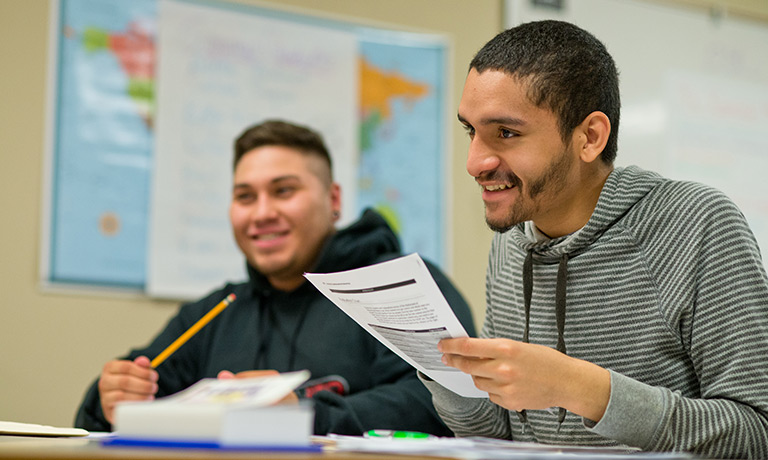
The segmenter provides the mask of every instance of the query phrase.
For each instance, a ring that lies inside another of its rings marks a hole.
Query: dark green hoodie
[[[418,379],[413,368],[378,342],[307,282],[292,292],[276,291],[259,272],[249,265],[250,282],[227,285],[195,303],[185,305],[148,347],[134,350],[124,358],[131,359],[141,355],[154,357],[231,292],[236,294],[237,300],[170,357],[159,368],[159,397],[175,393],[206,377],[215,377],[221,369],[236,372],[257,369],[274,369],[281,372],[309,369],[314,382],[329,380],[328,388],[346,388],[341,394],[331,391],[316,391],[324,385],[311,386],[307,392],[315,406],[315,433],[360,434],[366,430],[378,428],[422,431],[445,436],[452,435],[434,411],[430,394]],[[396,237],[381,216],[369,210],[352,225],[335,233],[326,243],[312,272],[323,273],[354,269],[400,256],[400,246]],[[102,414],[96,381],[89,389],[76,417],[75,426],[95,431],[112,431]],[[473,337],[475,333],[469,306],[443,273],[427,262],[431,273],[468,333]]]

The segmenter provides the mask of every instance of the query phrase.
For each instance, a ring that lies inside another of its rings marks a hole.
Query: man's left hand
[[[540,409],[551,407],[561,407],[596,422],[602,417],[610,397],[610,375],[607,370],[586,361],[575,359],[549,347],[506,339],[455,338],[442,340],[437,347],[443,354],[443,363],[471,375],[477,388],[489,393],[491,401],[509,410]]]

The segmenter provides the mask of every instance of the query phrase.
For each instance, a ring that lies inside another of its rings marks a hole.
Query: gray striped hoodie
[[[522,224],[493,238],[486,278],[486,316],[481,336],[523,340],[527,322],[529,342],[557,348],[560,334],[567,354],[608,368],[611,376],[611,394],[607,410],[598,424],[568,412],[560,425],[558,410],[527,410],[522,416],[482,399],[463,398],[430,381],[425,381],[439,414],[458,436],[483,436],[545,443],[605,446],[626,445],[653,451],[689,451],[716,458],[768,458],[768,282],[758,246],[741,212],[724,194],[698,183],[673,181],[635,167],[614,169],[605,183],[593,215],[582,229],[568,236],[537,243]],[[564,305],[564,323],[558,328],[556,313],[557,296]],[[529,318],[526,322],[524,284],[531,286]],[[528,254],[532,263],[526,284],[524,266]],[[559,269],[563,294],[556,296]]]

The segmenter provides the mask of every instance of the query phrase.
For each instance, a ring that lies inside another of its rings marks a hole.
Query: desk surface
[[[0,460],[10,459],[27,460],[35,459],[56,460],[91,459],[151,460],[196,459],[204,460],[209,459],[255,459],[294,460],[344,460],[359,459],[363,454],[348,452],[300,453],[291,453],[232,451],[223,451],[203,449],[154,449],[118,447],[106,447],[101,445],[100,439],[76,438],[51,438],[8,436],[0,436]],[[390,455],[365,453],[365,460],[413,460],[425,457],[405,455]]]

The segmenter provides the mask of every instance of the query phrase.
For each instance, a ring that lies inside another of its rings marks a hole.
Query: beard
[[[487,175],[483,176],[483,179],[507,182],[518,188],[519,196],[511,205],[503,217],[496,219],[489,217],[486,209],[486,224],[492,230],[499,233],[506,232],[518,224],[532,219],[541,208],[542,204],[539,198],[543,195],[551,198],[563,190],[574,159],[571,155],[570,149],[566,148],[552,161],[541,175],[528,181],[527,186],[523,184],[519,177],[510,172],[493,171]]]

